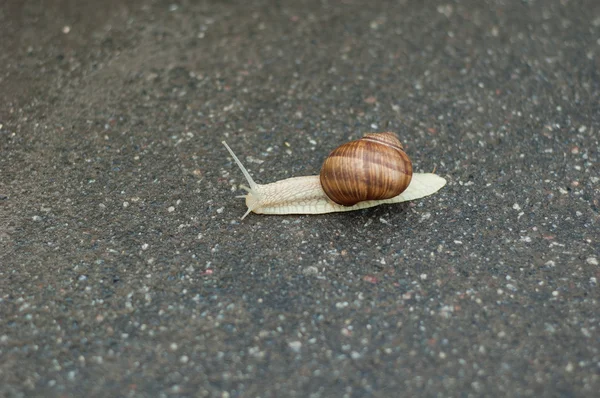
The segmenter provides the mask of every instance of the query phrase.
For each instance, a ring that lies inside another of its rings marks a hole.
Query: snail
[[[267,184],[256,184],[244,166],[224,140],[222,142],[244,175],[250,187],[239,186],[249,193],[238,197],[245,198],[248,211],[242,216],[242,220],[250,213],[278,215],[289,214],[318,214],[358,210],[383,204],[396,203],[418,199],[435,193],[447,183],[445,179],[433,173],[412,173],[412,164],[395,134],[388,132],[367,134],[362,138],[342,145],[332,151],[324,163],[319,176],[310,176],[294,177]]]

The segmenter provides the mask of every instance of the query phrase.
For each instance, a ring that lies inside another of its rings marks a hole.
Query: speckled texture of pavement
[[[385,397],[396,396],[593,396],[600,388],[600,1],[499,1],[196,1],[8,1],[0,9],[0,396],[54,396]],[[244,179],[220,142],[226,139],[259,183],[316,173],[330,149],[369,131],[397,131],[419,172],[434,170],[450,182],[437,195],[410,203],[330,215],[269,217],[251,214],[241,222],[245,207],[237,187]]]

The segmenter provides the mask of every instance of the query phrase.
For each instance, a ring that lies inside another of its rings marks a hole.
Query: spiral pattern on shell
[[[330,199],[336,203],[346,206],[351,206],[361,201],[386,199],[394,197],[403,192],[409,186],[412,176],[412,164],[395,134],[388,132],[383,133],[369,133],[362,138],[342,145],[332,151],[323,164],[320,175],[320,179],[323,190]]]

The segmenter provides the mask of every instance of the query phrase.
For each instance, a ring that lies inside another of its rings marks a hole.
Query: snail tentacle
[[[259,188],[259,184],[254,181],[247,170],[233,151],[224,140],[222,143],[226,148],[242,172],[247,181],[250,186],[241,185],[240,187],[248,192],[248,194],[240,197],[246,198],[246,202],[248,209],[241,219],[244,219],[248,214],[256,209],[260,206],[261,200],[261,196]],[[250,197],[252,200],[248,201]]]

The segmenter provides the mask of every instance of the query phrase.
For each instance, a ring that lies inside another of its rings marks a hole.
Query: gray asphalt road
[[[250,397],[531,396],[590,397],[600,390],[600,226],[600,2],[584,1],[274,1],[4,1],[0,12],[0,396],[195,396]],[[220,143],[225,139],[260,183],[316,173],[331,148],[370,131],[396,131],[419,172],[435,170],[449,182],[438,194],[415,202],[322,216],[241,216],[246,209],[237,186],[245,180]]]

